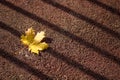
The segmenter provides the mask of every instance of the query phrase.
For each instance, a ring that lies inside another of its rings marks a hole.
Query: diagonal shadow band
[[[50,47],[47,51],[48,53],[57,58],[63,61],[69,65],[70,65],[75,68],[80,70],[88,75],[93,77],[94,78],[98,80],[102,80],[100,79],[105,80],[109,80],[107,78],[97,73],[94,73],[96,72],[89,70],[91,69],[86,68],[82,65],[73,60],[69,59],[71,58],[66,57],[63,55],[59,53],[51,48]],[[37,69],[33,69],[32,67],[28,66],[29,65],[25,63],[14,57],[8,53],[6,52],[2,49],[0,49],[0,53],[1,51],[0,56],[4,57],[2,58],[7,58],[5,59],[9,60],[15,64],[21,67],[22,68],[23,68],[27,67],[27,71],[32,72],[33,72],[33,74],[39,77],[40,74],[36,74],[38,73]],[[1,23],[7,25],[5,23],[1,22]],[[17,33],[12,33],[13,35]],[[19,31],[15,31],[18,32],[19,34]],[[41,77],[43,75],[42,73]],[[8,25],[7,27],[9,27]],[[43,78],[42,80],[44,80]],[[48,80],[50,80],[49,78]]]
[[[112,55],[112,53],[110,53],[107,51],[103,49],[102,49],[99,47],[91,43],[90,43],[83,39],[71,33],[70,32],[63,29],[58,26],[47,21],[39,17],[34,14],[31,13],[27,11],[22,9],[23,8],[18,7],[11,3],[3,0],[1,0],[0,3],[1,3],[6,6],[7,6],[12,9],[18,12],[19,12],[24,15],[40,23],[53,30],[54,30],[67,37],[74,40],[79,43],[86,46],[86,47],[91,49],[101,55],[113,61],[119,65],[120,65],[120,58],[116,56]]]
[[[47,52],[58,59],[60,59],[60,60],[65,62],[67,64],[81,71],[90,76],[91,76],[97,80],[110,80],[104,76],[97,73],[93,71],[88,68],[87,68],[73,60],[68,57],[67,57],[60,53],[56,51],[51,48],[50,47],[47,51],[46,49]]]
[[[15,57],[9,53],[5,51],[2,49],[0,49],[0,56],[8,60],[18,66],[18,67],[22,68],[27,71],[38,77],[39,79],[46,80],[54,80],[49,76],[42,73],[44,72],[42,72],[37,69],[32,68],[34,67],[29,66],[29,64],[28,64],[24,62],[23,62]]]
[[[53,6],[54,7],[58,8],[71,15],[84,21],[90,24],[95,26],[105,32],[109,34],[118,39],[120,39],[120,33],[116,32],[111,29],[107,28],[107,26],[106,26],[91,19],[81,14],[76,12],[69,8],[67,8],[67,7],[62,5],[58,3],[53,1],[54,0],[40,0],[48,4]]]
[[[1,21],[0,22],[0,28],[1,28],[8,31],[12,34],[16,36],[16,37],[20,37],[21,35],[21,33],[13,28],[9,27],[9,25],[7,25]]]
[[[120,16],[120,11],[117,9],[103,3],[97,0],[86,0],[88,1],[99,6],[100,7],[101,7],[106,10],[111,12],[112,13],[116,14],[116,15]]]

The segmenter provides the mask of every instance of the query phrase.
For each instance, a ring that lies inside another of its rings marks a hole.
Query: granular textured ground
[[[0,0],[0,80],[120,80],[120,4],[120,0]],[[49,44],[49,48],[46,50],[40,53],[40,55],[35,55],[29,52],[27,48],[21,44],[20,39],[21,34],[23,34],[26,29],[31,28],[29,27],[33,27],[36,31],[40,31],[45,30],[46,32],[46,37],[45,41]]]

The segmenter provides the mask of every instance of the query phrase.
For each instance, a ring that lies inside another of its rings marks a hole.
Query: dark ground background
[[[120,80],[120,0],[0,0],[0,79],[3,80],[59,80]],[[40,52],[40,55],[34,55],[29,52],[25,46],[21,45],[20,41],[20,37],[28,27],[33,27],[37,31],[46,30],[47,41],[50,47],[50,48],[44,51],[45,52]]]

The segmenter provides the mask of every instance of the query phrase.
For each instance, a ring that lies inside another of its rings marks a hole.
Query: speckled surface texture
[[[0,80],[120,80],[120,4],[120,0],[0,0]],[[40,53],[40,55],[35,55],[30,53],[25,46],[20,43],[20,37],[28,27],[33,27],[37,31],[45,30],[47,38],[46,40],[50,47],[46,50]]]

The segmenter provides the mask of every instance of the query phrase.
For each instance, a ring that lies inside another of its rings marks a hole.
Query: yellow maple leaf
[[[48,48],[48,44],[44,42],[40,42],[44,39],[42,38],[45,38],[45,32],[44,31],[38,32],[37,33],[35,36],[35,30],[32,29],[34,28],[28,28],[28,30],[24,33],[26,34],[21,36],[21,41],[23,44],[28,46],[29,51],[30,51],[34,53],[39,54],[39,51],[41,51]]]

